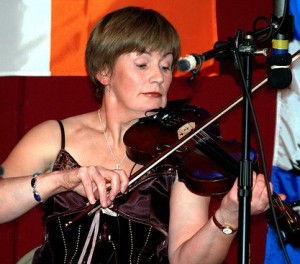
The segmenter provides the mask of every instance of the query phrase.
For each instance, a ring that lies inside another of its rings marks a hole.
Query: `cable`
[[[267,188],[267,192],[269,197],[270,208],[274,222],[275,227],[278,237],[280,245],[282,248],[285,257],[288,264],[292,263],[291,262],[287,252],[283,241],[282,238],[277,220],[274,205],[272,198],[272,194],[269,183],[269,178],[267,172],[265,159],[262,142],[257,120],[254,108],[251,99],[249,92],[246,88],[247,86],[245,78],[243,71],[240,71],[241,73],[243,84],[244,89],[246,96],[249,100],[249,105],[251,112],[251,113],[255,127],[259,148],[259,153],[260,153],[263,170],[265,180]],[[239,56],[236,55],[236,62],[238,63],[240,70],[242,66],[242,64]],[[237,54],[238,54],[238,51],[236,47],[233,52]]]

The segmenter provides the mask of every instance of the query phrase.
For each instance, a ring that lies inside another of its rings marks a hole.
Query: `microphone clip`
[[[202,60],[200,56],[201,55],[195,54],[192,55],[195,57],[195,58],[197,62],[197,67],[192,70],[191,71],[192,75],[190,76],[189,80],[192,81],[198,76],[200,76],[200,69],[202,65]]]
[[[203,56],[198,54],[192,53],[194,54],[190,54],[195,58],[196,62],[196,67],[190,71],[192,74],[189,78],[190,81],[192,81],[198,76],[200,76],[200,69],[202,65],[203,59],[200,57]]]
[[[197,76],[200,76],[200,70],[199,72],[200,68],[200,67],[197,69],[195,69],[191,70],[192,75],[189,77],[189,81],[193,81]]]

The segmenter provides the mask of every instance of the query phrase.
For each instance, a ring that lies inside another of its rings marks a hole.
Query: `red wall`
[[[0,118],[1,122],[0,139],[0,162],[4,160],[7,155],[20,138],[25,133],[36,124],[47,119],[61,119],[68,116],[95,109],[97,105],[93,98],[91,85],[87,77],[0,77]],[[204,107],[213,114],[222,109],[233,101],[241,92],[238,72],[234,70],[231,62],[227,61],[221,64],[222,75],[217,77],[198,77],[193,83],[189,83],[186,78],[175,79],[170,94],[170,99],[186,97],[192,98],[192,103]],[[41,243],[42,239],[42,227],[40,219],[41,213],[40,208],[37,207],[22,217],[10,223],[0,225],[0,262],[6,264],[14,263],[29,250]],[[217,0],[217,8],[219,39],[224,40],[233,35],[238,28],[249,30],[254,19],[261,15],[269,17],[272,12],[272,1],[246,0],[242,1],[234,0]],[[269,173],[271,167],[274,131],[276,102],[275,101],[276,91],[270,90],[266,85],[253,94],[253,100],[262,137]],[[256,263],[263,263],[266,222],[264,215],[252,218],[251,233],[251,262]],[[235,138],[240,139],[242,126],[240,105],[227,113],[219,120],[223,137],[230,139]],[[265,58],[255,58],[254,63],[253,84],[265,78]],[[230,252],[226,263],[236,263],[237,242]],[[256,145],[254,136],[252,142]]]

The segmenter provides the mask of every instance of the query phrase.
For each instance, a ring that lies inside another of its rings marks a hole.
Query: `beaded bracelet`
[[[33,189],[33,193],[34,199],[38,202],[43,203],[43,201],[39,193],[36,189],[37,176],[39,176],[39,173],[37,172],[33,174],[31,182],[31,186]]]

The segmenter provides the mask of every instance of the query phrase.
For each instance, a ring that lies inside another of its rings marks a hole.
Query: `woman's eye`
[[[171,67],[167,66],[161,66],[161,69],[164,71],[170,71],[171,69]]]
[[[138,69],[139,68],[143,68],[141,69],[146,68],[147,65],[145,64],[137,64]]]

